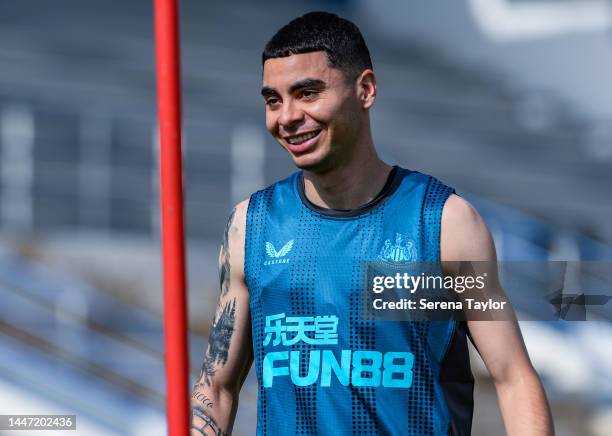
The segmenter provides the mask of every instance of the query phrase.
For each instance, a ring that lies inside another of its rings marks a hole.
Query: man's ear
[[[357,92],[358,97],[361,102],[364,109],[368,109],[373,106],[376,98],[377,89],[376,84],[376,78],[374,72],[370,69],[366,69],[360,74],[356,80]]]

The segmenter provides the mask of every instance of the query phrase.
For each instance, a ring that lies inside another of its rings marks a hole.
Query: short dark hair
[[[279,30],[266,45],[262,54],[262,67],[267,59],[285,57],[292,55],[320,51],[325,51],[330,65],[340,70],[349,78],[355,78],[366,69],[372,69],[372,64],[368,48],[358,27],[353,23],[332,13],[316,11],[308,13],[291,21]]]

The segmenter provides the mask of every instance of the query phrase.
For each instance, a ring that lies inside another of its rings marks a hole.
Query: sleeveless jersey
[[[440,224],[443,205],[453,190],[433,177],[417,172],[395,167],[380,195],[366,206],[346,212],[319,208],[308,201],[304,193],[302,172],[297,172],[286,179],[252,195],[248,206],[245,248],[245,274],[249,292],[255,367],[259,385],[257,435],[466,435],[470,434],[473,406],[473,380],[469,364],[465,323],[456,321],[382,321],[370,319],[361,315],[361,269],[364,261],[384,258],[390,261],[440,261]]]

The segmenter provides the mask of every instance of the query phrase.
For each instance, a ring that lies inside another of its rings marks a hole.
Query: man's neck
[[[368,159],[363,159],[358,162],[354,161],[323,174],[318,174],[306,171],[304,173],[304,191],[308,200],[319,207],[335,209],[355,209],[371,201],[380,193],[386,182],[392,167],[384,162],[375,154]]]

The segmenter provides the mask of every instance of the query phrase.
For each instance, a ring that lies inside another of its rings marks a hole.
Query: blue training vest
[[[395,167],[380,195],[369,204],[347,212],[319,208],[307,200],[303,191],[303,174],[299,172],[251,196],[248,208],[245,247],[245,274],[249,292],[255,366],[259,385],[257,435],[470,435],[473,407],[473,380],[469,364],[465,323],[454,321],[380,321],[361,316],[361,269],[364,261],[383,259],[390,261],[440,261],[440,224],[443,205],[453,190],[433,177],[417,172]]]

